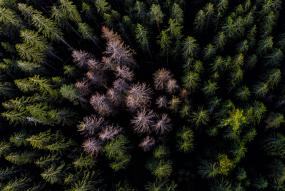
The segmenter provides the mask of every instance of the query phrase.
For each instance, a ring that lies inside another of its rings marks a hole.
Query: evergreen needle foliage
[[[83,0],[79,1],[73,0],[0,0],[0,191],[63,191],[186,191],[190,190],[235,191],[259,190],[284,191],[285,187],[285,100],[284,60],[285,42],[285,3],[281,0],[212,0],[198,1],[176,0]]]

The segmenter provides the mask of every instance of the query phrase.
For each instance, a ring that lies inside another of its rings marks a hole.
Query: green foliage
[[[192,117],[191,117],[193,122],[197,128],[198,127],[203,125],[207,125],[207,124],[209,121],[209,115],[208,111],[204,110],[201,108],[197,111],[192,113]]]
[[[146,51],[149,51],[148,33],[144,26],[140,24],[138,24],[137,23],[135,32],[136,36],[136,39],[141,48]]]
[[[46,132],[42,132],[36,135],[34,135],[26,139],[32,147],[33,147],[37,149],[46,150],[53,152],[61,152],[69,148],[72,144],[71,140],[66,140],[64,136],[58,131],[54,133],[53,133],[50,131],[44,131]]]
[[[179,150],[183,152],[187,152],[192,151],[194,147],[194,143],[192,142],[194,142],[193,138],[194,140],[194,135],[192,130],[188,128],[184,128],[178,133],[177,137],[178,141],[178,146]]]
[[[242,101],[246,101],[248,100],[251,93],[248,87],[244,86],[238,89],[236,94],[237,98],[241,100]]]
[[[281,78],[281,71],[278,69],[274,69],[270,71],[268,75],[266,83],[267,83],[270,89],[276,87],[279,82],[280,82]]]
[[[158,181],[156,182],[147,184],[146,186],[146,190],[149,191],[175,191],[176,188],[177,190],[177,186],[174,182]]]
[[[44,79],[37,75],[37,76],[30,77],[27,79],[21,79],[15,80],[15,83],[16,85],[21,91],[27,93],[25,92],[35,91],[37,90],[41,93],[45,95],[48,94],[53,97],[55,97],[57,96],[57,92],[52,88],[52,85],[48,80]]]
[[[182,27],[177,21],[173,19],[169,19],[169,28],[168,28],[171,35],[172,36],[177,39],[180,39],[182,35],[181,32],[182,34]]]
[[[153,153],[154,157],[154,158],[161,159],[162,159],[169,155],[169,151],[168,151],[167,147],[160,145],[162,146],[158,146],[154,151],[154,155]]]
[[[23,178],[19,178],[17,179],[11,180],[1,188],[3,189],[1,190],[6,191],[19,191],[24,189],[27,188],[31,181],[32,180],[26,177],[21,177]]]
[[[200,166],[198,167],[198,171],[199,175],[203,177],[210,178],[217,176],[218,172],[217,168],[217,164],[206,161],[202,161]]]
[[[60,11],[62,15],[63,13],[64,17],[71,19],[70,20],[75,22],[78,23],[82,21],[80,14],[77,9],[75,5],[74,5],[72,1],[66,0],[60,0]]]
[[[31,152],[23,152],[19,153],[11,153],[6,156],[5,157],[6,160],[14,164],[19,165],[28,164],[32,163],[35,157],[35,153]]]
[[[195,56],[199,47],[198,46],[196,39],[192,38],[194,37],[188,36],[189,37],[185,38],[183,45],[183,54],[185,58],[186,59],[191,58]]]
[[[159,29],[159,25],[163,22],[164,15],[161,9],[161,7],[157,4],[152,4],[150,8],[150,21],[154,23],[156,23],[156,24]]]
[[[7,168],[0,169],[0,180],[2,181],[11,179],[15,174],[19,172],[16,168],[12,167],[5,167]]]
[[[80,157],[73,162],[74,167],[77,168],[81,169],[84,168],[88,169],[89,168],[93,166],[94,166],[95,162],[91,156],[89,156],[81,155]]]
[[[270,114],[266,120],[267,128],[279,128],[281,125],[282,124],[285,122],[283,114],[279,113],[274,113]]]
[[[210,178],[214,177],[218,175],[228,175],[231,170],[233,169],[234,165],[233,161],[230,160],[227,155],[223,154],[221,154],[217,157],[217,161],[213,163],[207,161],[203,161],[200,166],[198,171],[201,176],[204,177]]]
[[[84,23],[79,23],[78,26],[78,32],[82,35],[83,39],[85,39],[92,40],[94,37],[93,30],[88,24]]]
[[[231,171],[234,166],[233,162],[229,159],[227,155],[223,154],[221,155],[219,155],[218,158],[218,172],[219,174],[228,175],[229,171]]]
[[[111,168],[116,171],[123,169],[125,169],[131,158],[131,157],[127,152],[127,146],[128,142],[126,138],[122,135],[119,136],[105,145],[104,150],[104,151],[109,159],[113,160],[113,162],[111,164]]]
[[[60,92],[62,96],[70,101],[75,104],[78,104],[79,96],[79,94],[74,86],[75,85],[70,84],[72,85],[64,85],[60,88]]]
[[[29,73],[33,74],[31,73],[36,73],[41,71],[42,69],[42,65],[41,65],[37,63],[31,62],[20,60],[18,60],[17,63],[17,67],[21,69],[24,72]],[[39,58],[34,58],[37,59]],[[26,54],[25,52],[24,54]]]
[[[59,161],[59,157],[56,155],[46,155],[48,156],[43,156],[36,160],[35,163],[38,166],[42,168],[46,168],[56,162]]]
[[[52,166],[48,168],[44,171],[41,173],[41,177],[45,180],[51,184],[60,183],[62,180],[62,178],[64,174],[63,175],[64,171],[63,173],[64,164],[63,164],[59,166]]]
[[[26,30],[22,30],[20,34],[21,38],[23,39],[23,43],[19,44],[16,44],[16,47],[17,51],[21,58],[30,62],[41,63],[44,61],[46,52],[48,48],[47,44],[45,41],[45,39],[40,36],[36,33],[32,31]]]
[[[217,84],[216,82],[209,81],[207,82],[206,83],[203,89],[203,90],[206,95],[211,95],[215,94],[215,93],[217,90],[218,89]]]
[[[116,186],[116,191],[133,191],[135,190],[131,188],[127,183],[123,183],[119,182]]]
[[[284,140],[284,68],[285,34],[283,24],[285,7],[282,0],[234,1],[225,0],[197,1],[176,0],[156,1],[129,0],[123,1],[99,0],[90,1],[60,0],[56,1],[0,0],[0,98],[1,102],[0,135],[0,190],[13,191],[69,190],[76,191],[109,190],[127,191],[140,190],[156,191],[193,190],[233,191],[256,190],[283,191],[285,186]],[[153,74],[159,70],[166,70],[153,81]],[[145,88],[135,87],[137,83],[145,84]],[[158,83],[164,84],[162,90],[156,87]],[[128,107],[133,104],[137,106],[133,111]],[[133,125],[134,115],[139,122]],[[140,128],[146,130],[139,133]]]
[[[159,43],[161,50],[162,48],[162,53],[166,55],[168,55],[171,42],[170,37],[167,30],[162,30],[160,34]]]
[[[264,141],[264,143],[263,147],[267,154],[271,156],[278,156],[282,158],[284,158],[285,156],[285,146],[284,141],[285,143],[285,138],[282,134],[278,134],[275,136],[271,136]]]
[[[184,16],[182,15],[184,15],[183,11],[179,5],[180,4],[174,3],[172,9],[171,13],[171,17],[175,19],[178,23],[183,23]]]
[[[20,132],[18,132],[14,134],[13,133],[13,137],[12,135],[9,140],[10,140],[10,142],[19,147],[20,146],[22,146],[27,145],[26,136],[27,138],[27,133],[24,131]]]
[[[62,38],[62,33],[59,28],[55,25],[53,21],[43,16],[40,11],[34,9],[33,7],[23,3],[19,3],[18,6],[19,11],[23,14],[26,19],[30,20],[32,24],[36,27],[39,32],[43,34],[43,36],[52,40],[58,40]]]
[[[247,121],[246,118],[243,113],[244,113],[244,111],[240,109],[235,109],[229,113],[229,118],[228,118],[223,121],[222,122],[221,126],[230,126],[231,130],[235,133],[239,133],[240,132],[243,125],[245,125]]]
[[[21,19],[20,21],[16,14],[13,10],[5,7],[0,6],[0,23],[10,26],[19,27],[21,26]]]
[[[11,97],[15,95],[16,91],[12,83],[8,82],[0,82],[0,95],[4,97]]]
[[[183,81],[184,87],[185,87],[190,90],[195,90],[197,87],[199,83],[200,79],[200,78],[199,74],[191,71],[190,71],[186,73],[183,79]]]
[[[147,167],[156,178],[160,180],[164,179],[170,176],[172,172],[172,165],[170,161],[161,160],[157,161],[158,160],[152,160],[154,161],[149,161],[149,164],[148,162]]]
[[[264,115],[267,110],[264,104],[260,102],[254,102],[253,106],[249,108],[248,109],[246,113],[247,118],[251,123],[255,124],[259,124],[261,121]]]
[[[97,0],[94,2],[98,12],[101,14],[107,13],[111,9],[109,3],[105,0]]]

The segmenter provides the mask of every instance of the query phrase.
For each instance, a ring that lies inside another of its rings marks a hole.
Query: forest
[[[0,191],[205,191],[285,191],[285,64],[285,4],[284,0],[0,0]]]

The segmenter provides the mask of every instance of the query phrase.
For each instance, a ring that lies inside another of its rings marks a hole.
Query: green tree
[[[19,44],[16,44],[16,47],[17,51],[22,59],[32,62],[38,63],[42,63],[45,59],[48,48],[46,40],[42,37],[37,34],[36,32],[24,29],[24,30],[21,31],[20,35],[23,40],[23,43]]]
[[[259,102],[255,101],[252,106],[247,109],[246,114],[247,118],[249,122],[255,125],[258,125],[260,123],[264,116],[266,111],[267,111],[267,109],[263,103],[261,102]]]
[[[179,131],[177,135],[178,145],[179,150],[186,153],[192,151],[194,147],[194,134],[192,130],[188,128],[184,128],[180,131]]]
[[[198,127],[199,127],[203,125],[207,125],[209,121],[210,120],[208,111],[207,110],[203,110],[201,107],[199,110],[198,108],[198,111],[192,113],[191,119],[197,128]]]
[[[167,147],[163,145],[158,146],[154,151],[153,154],[154,158],[158,159],[162,159],[166,158],[169,154],[169,151]]]
[[[208,44],[204,49],[204,59],[208,59],[212,57],[216,54],[216,49],[214,45],[210,44]]]
[[[234,166],[233,161],[230,160],[227,155],[223,154],[222,154],[218,156],[218,173],[224,175],[228,175],[231,170],[232,170]]]
[[[280,158],[284,159],[285,155],[285,136],[279,133],[276,135],[271,135],[265,140],[263,144],[263,148],[267,155],[272,156],[280,157]]]
[[[61,41],[70,48],[72,47],[63,39],[63,35],[61,31],[51,19],[44,17],[40,11],[36,10],[32,7],[22,3],[18,3],[18,8],[20,11],[29,22],[30,20],[34,27],[36,27],[39,32],[43,34],[43,36],[51,40],[56,41]]]
[[[267,56],[266,57],[266,64],[269,65],[273,66],[278,65],[279,65],[282,60],[283,60],[284,56],[283,50],[282,52],[280,49],[273,49],[273,52]]]
[[[217,168],[218,168],[216,163],[213,163],[209,161],[203,160],[199,166],[198,167],[198,172],[201,177],[206,178],[210,178],[214,177],[218,175],[218,171]]]
[[[258,42],[258,48],[257,50],[259,54],[263,54],[266,53],[273,48],[273,38],[272,36],[268,36],[262,39]]]
[[[77,9],[75,5],[74,5],[72,1],[66,0],[60,0],[60,12],[66,17],[70,19],[70,20],[75,22],[76,23],[81,23],[82,21],[80,14]]]
[[[30,77],[27,79],[21,79],[15,80],[15,84],[22,92],[27,93],[27,92],[40,91],[38,92],[44,95],[49,95],[53,97],[57,97],[58,92],[54,89],[53,90],[53,85],[47,80],[42,78],[38,75],[32,77]]]
[[[12,143],[16,146],[19,147],[19,146],[23,146],[27,145],[27,141],[26,140],[27,136],[27,132],[23,131],[19,131],[21,132],[17,132],[12,135],[9,140]]]
[[[93,30],[87,23],[85,23],[81,22],[83,23],[78,23],[78,31],[81,35],[83,39],[91,40],[95,43],[93,44],[96,44],[95,37]]]
[[[185,88],[189,89],[190,91],[194,91],[197,87],[199,83],[200,79],[200,75],[197,73],[190,71],[188,71],[183,78],[183,83]]]
[[[54,165],[48,168],[44,171],[41,173],[41,177],[46,181],[51,184],[59,183],[61,182],[64,175],[64,169],[63,169],[65,165],[63,164],[59,165],[61,166],[54,166]]]
[[[0,23],[1,23],[8,26],[12,26],[17,28],[21,27],[22,24],[20,19],[18,17],[16,13],[16,12],[11,9],[4,7],[0,6]]]
[[[145,21],[146,19],[146,14],[147,16],[146,11],[146,7],[144,2],[140,1],[135,1],[134,9],[137,19],[138,17],[141,21]]]
[[[142,25],[141,24],[137,24],[136,26],[135,33],[137,42],[144,51],[149,51],[149,45],[148,36],[148,32],[146,28]]]
[[[196,39],[192,38],[194,37],[189,36],[187,37],[186,37],[183,43],[183,54],[186,60],[187,60],[189,56],[191,58],[195,56],[196,56],[196,55],[198,51],[199,46],[198,45]]]
[[[204,11],[205,10],[199,10],[195,17],[194,26],[194,27],[197,31],[201,31],[205,29],[206,21],[206,15]]]
[[[279,113],[272,113],[267,117],[266,121],[265,119],[267,125],[265,126],[268,128],[279,128],[285,121],[283,114]]]
[[[219,0],[217,4],[217,7],[218,17],[222,17],[225,13],[228,8],[229,4],[228,0]]]
[[[280,81],[281,79],[281,71],[278,69],[271,69],[273,70],[269,71],[267,78],[266,83],[270,89],[276,87]]]
[[[244,111],[240,109],[235,109],[229,113],[229,117],[227,119],[223,120],[221,126],[229,126],[234,133],[238,133],[240,132],[242,127],[247,123],[247,120],[245,116],[244,115]]]
[[[181,24],[175,20],[173,19],[169,19],[169,28],[168,28],[171,35],[173,37],[176,39],[178,39],[182,38],[182,28],[183,28]]]
[[[130,161],[130,156],[127,152],[127,146],[128,142],[125,136],[121,135],[107,143],[104,147],[104,151],[108,159],[112,160],[111,164],[110,165],[113,170],[116,171],[123,169],[125,169],[127,165]]]
[[[239,100],[243,101],[247,101],[248,100],[250,95],[251,95],[251,93],[248,87],[247,86],[243,86],[239,88],[236,93],[236,96]]]
[[[28,184],[29,186],[31,182],[31,179],[26,177],[22,177],[15,179],[11,180],[6,184],[3,185],[2,190],[5,191],[18,191],[28,188]]]
[[[215,46],[221,50],[223,50],[223,48],[226,44],[227,41],[226,36],[224,32],[219,32],[216,37],[215,40]]]
[[[111,10],[111,6],[109,4],[106,0],[97,0],[94,2],[98,12],[101,14],[103,14],[109,12]]]
[[[177,22],[181,24],[182,24],[184,19],[184,15],[183,11],[179,5],[180,4],[174,3],[172,7],[171,14],[171,18],[175,19],[176,21]]]
[[[45,70],[43,66],[39,63],[32,62],[20,60],[18,60],[17,63],[17,67],[22,71],[28,74],[39,74],[43,72]],[[28,53],[24,53],[22,52],[19,54],[25,57],[29,56],[25,54],[27,54]],[[37,58],[34,58],[37,60],[41,62],[41,58],[40,60],[38,56]],[[23,51],[20,47],[20,50],[18,51]],[[30,54],[29,57],[31,57]],[[34,57],[34,56],[35,55],[31,56]],[[42,56],[41,54],[40,57]]]
[[[164,179],[162,178],[169,177],[171,175],[172,171],[172,166],[170,162],[168,161],[161,161],[156,165],[158,166],[155,166],[152,172],[156,178],[157,177],[159,179]]]
[[[46,168],[53,164],[54,163],[58,163],[56,162],[60,161],[60,159],[59,155],[53,154],[48,154],[50,155],[46,155],[42,156],[35,161],[35,165],[41,168]]]
[[[217,83],[209,80],[210,81],[207,81],[203,88],[203,92],[208,96],[214,95],[218,88],[218,87]]]
[[[45,150],[53,152],[61,152],[69,148],[73,145],[72,141],[70,139],[66,139],[60,132],[60,131],[53,133],[49,130],[48,130],[35,135],[33,135],[29,137],[26,139],[32,147],[36,149]]]
[[[17,165],[30,164],[32,163],[36,156],[37,155],[33,152],[23,151],[25,152],[14,152],[9,154],[5,156],[5,159],[10,162]]]
[[[168,55],[171,44],[171,42],[168,30],[162,30],[160,34],[159,43],[161,50],[162,48],[162,52],[164,55]]]
[[[82,169],[86,169],[91,168],[95,165],[95,161],[93,159],[90,155],[86,155],[82,154],[83,155],[79,155],[81,156],[75,160],[74,160],[73,164],[75,168]]]
[[[80,96],[78,91],[77,90],[74,86],[75,85],[69,84],[71,85],[64,85],[60,88],[60,92],[62,96],[70,101],[74,104],[77,105],[79,102],[79,97],[80,99],[79,95]]]
[[[14,167],[8,167],[0,169],[0,179],[1,181],[5,181],[13,178],[16,174],[17,173],[19,173],[19,169],[18,169]]]
[[[164,15],[161,9],[160,5],[156,4],[152,4],[150,8],[150,20],[151,22],[156,24],[158,29],[160,30],[160,25],[163,21]]]
[[[269,91],[269,87],[267,83],[263,82],[260,82],[255,86],[254,91],[255,95],[260,97],[264,97]]]

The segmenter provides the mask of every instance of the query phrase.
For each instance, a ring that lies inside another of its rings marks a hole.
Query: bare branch
[[[98,93],[96,93],[96,94],[92,96],[90,100],[90,104],[93,106],[94,110],[98,112],[99,114],[103,116],[110,115],[112,111],[112,108],[110,103],[108,99],[105,95],[102,95]]]
[[[122,130],[121,128],[115,127],[112,125],[111,125],[107,127],[102,130],[99,134],[99,138],[103,141],[110,140],[112,139],[119,134]]]
[[[83,132],[85,134],[90,135],[88,136],[93,135],[103,127],[105,123],[104,120],[104,118],[100,117],[95,117],[97,116],[93,115],[84,118],[82,123],[79,126],[79,131]]]
[[[152,149],[155,144],[155,139],[152,137],[148,136],[147,137],[146,136],[140,144],[139,143],[139,147],[140,147],[146,152]]]
[[[156,116],[152,110],[148,111],[144,110],[137,112],[136,116],[131,120],[131,122],[134,126],[134,130],[138,133],[150,133],[151,131],[151,127],[154,123],[155,118]]]
[[[85,152],[94,156],[97,156],[102,148],[102,147],[101,143],[97,140],[93,138],[90,138],[86,140],[83,143],[83,147]]]
[[[162,89],[166,88],[167,82],[172,78],[172,74],[167,70],[164,68],[162,68],[155,72],[153,76],[154,76],[154,85],[156,90],[164,90]]]
[[[171,128],[171,120],[168,116],[167,114],[162,114],[160,118],[158,120],[153,127],[154,127],[155,131],[160,134],[164,134],[164,133],[169,131]]]
[[[139,108],[141,108],[145,107],[150,104],[151,99],[150,94],[151,96],[151,89],[147,87],[148,86],[144,83],[137,83],[130,88],[127,94],[126,100],[126,104],[129,109],[133,111]]]

